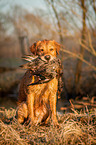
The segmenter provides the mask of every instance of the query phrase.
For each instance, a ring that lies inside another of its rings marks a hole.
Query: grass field
[[[95,145],[96,143],[96,109],[94,108],[89,110],[86,105],[86,107],[82,110],[80,111],[74,110],[73,109],[74,113],[57,114],[58,119],[60,126],[59,128],[54,127],[51,120],[50,121],[48,126],[41,125],[35,126],[34,125],[30,126],[22,125],[17,122],[17,119],[13,118],[13,121],[12,121],[8,124],[5,123],[6,120],[11,117],[15,115],[16,111],[16,110],[12,108],[10,109],[0,108],[0,145],[13,145],[17,144],[22,145],[45,144],[49,144],[72,145]]]

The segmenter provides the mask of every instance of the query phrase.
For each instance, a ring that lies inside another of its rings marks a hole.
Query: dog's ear
[[[60,47],[61,47],[59,43],[58,43],[54,40],[53,40],[55,45],[57,54],[59,54]]]
[[[37,49],[39,45],[41,42],[42,41],[38,41],[36,42],[32,45],[29,47],[31,52],[35,55],[37,55],[38,51],[37,53]]]
[[[35,55],[36,55],[37,51],[37,43],[35,43],[29,47],[31,52]]]

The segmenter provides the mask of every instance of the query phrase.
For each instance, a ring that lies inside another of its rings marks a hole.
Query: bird
[[[61,64],[61,60],[59,58],[55,58],[52,60],[48,62],[49,61],[45,61],[43,60],[38,56],[31,55],[27,55],[22,58],[26,60],[30,62],[24,64],[19,67],[22,67],[24,69],[30,69],[31,72],[32,70],[32,75],[34,75],[38,78],[40,79],[36,79],[36,81],[34,83],[28,84],[28,86],[33,85],[41,84],[49,82],[51,80],[56,77],[59,78],[60,76],[60,74],[61,76],[63,72],[62,71]]]

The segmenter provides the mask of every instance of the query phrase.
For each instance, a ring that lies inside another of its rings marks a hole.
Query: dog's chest
[[[55,78],[53,79],[47,83],[37,85],[31,86],[28,87],[31,89],[29,89],[33,94],[34,92],[35,96],[38,96],[36,97],[41,96],[45,96],[46,95],[47,96],[51,94],[56,93],[58,88],[58,80]]]

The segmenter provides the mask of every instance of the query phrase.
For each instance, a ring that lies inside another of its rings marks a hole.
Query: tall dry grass
[[[57,128],[52,125],[51,119],[49,125],[50,126],[36,126],[32,125],[31,127],[19,124],[15,118],[13,120],[11,123],[7,124],[4,123],[6,118],[10,118],[10,117],[15,115],[15,109],[8,109],[10,110],[2,109],[1,107],[0,112],[0,135],[0,144],[2,145],[6,144],[9,145],[13,145],[17,144],[22,145],[44,144],[51,144],[76,145],[95,145],[96,143],[96,109],[90,110],[90,112],[86,106],[85,111],[80,111],[77,113],[69,113],[60,115],[60,114],[57,115],[59,122],[60,126],[61,127]]]

